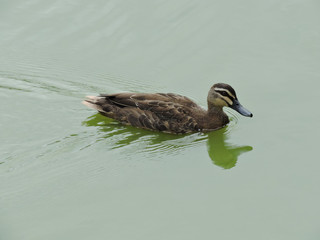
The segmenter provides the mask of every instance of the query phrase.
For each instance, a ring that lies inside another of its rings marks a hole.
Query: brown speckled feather
[[[200,131],[200,127],[193,113],[204,113],[205,111],[191,100],[189,98],[175,94],[164,94],[160,93],[156,94],[130,93],[121,93],[109,95],[103,94],[97,97],[86,97],[88,98],[84,104],[96,109],[102,114],[106,116],[117,120],[124,124],[132,125],[133,126],[153,130],[174,133],[183,133]]]
[[[138,104],[146,106],[150,103],[150,106],[155,105],[158,103],[162,102],[162,104],[167,103],[175,103],[183,105],[181,106],[192,107],[199,107],[198,105],[188,98],[184,96],[176,94],[170,93],[164,94],[166,93],[157,93],[153,94],[145,93],[119,93],[115,94],[110,94],[112,95],[103,94],[99,95],[102,97],[106,97],[112,102],[119,105],[137,107]]]

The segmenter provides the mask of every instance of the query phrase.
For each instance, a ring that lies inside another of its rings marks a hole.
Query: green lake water
[[[156,1],[145,0],[69,1],[12,0],[0,1],[0,239],[9,240],[103,239],[118,240],[192,240],[196,239],[243,240],[281,240],[320,239],[320,158],[317,150],[319,146],[320,30],[320,2],[311,0],[257,1],[250,0]],[[246,118],[231,110],[226,109],[232,122],[224,129],[206,134],[172,135],[128,127],[101,116],[81,103],[85,96],[126,91],[145,92],[172,92],[188,96],[205,108],[208,89],[216,82],[225,82],[234,87],[241,103],[254,114],[253,118]]]

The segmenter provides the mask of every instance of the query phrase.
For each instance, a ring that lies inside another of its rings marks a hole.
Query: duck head
[[[242,115],[247,117],[251,117],[254,115],[253,114],[242,106],[237,98],[235,90],[229,85],[227,84],[221,83],[217,83],[212,86],[208,94],[207,100],[208,102],[208,108],[218,108],[229,107],[233,109]]]

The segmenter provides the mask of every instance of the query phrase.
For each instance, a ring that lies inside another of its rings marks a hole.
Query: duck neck
[[[223,112],[223,108],[221,107],[215,106],[208,102],[208,115],[210,116],[214,115],[215,116],[222,115],[226,114]]]
[[[208,118],[213,119],[221,125],[226,125],[229,121],[229,119],[227,115],[223,110],[223,107],[221,107],[215,106],[209,103],[208,104],[208,110],[207,115],[208,113]]]

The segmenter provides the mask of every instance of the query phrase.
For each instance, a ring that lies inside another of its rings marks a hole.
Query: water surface
[[[319,4],[315,1],[180,1],[63,1],[15,0],[0,3],[0,130],[0,239],[175,239],[319,239],[320,192],[318,187],[320,162],[317,148],[319,133],[318,121],[320,117],[317,108],[320,71],[320,29]],[[173,135],[148,131],[125,126],[102,116],[80,104],[84,96],[125,91],[150,92],[171,92],[187,95],[205,108],[208,89],[216,82],[227,82],[235,88],[240,102],[254,114],[253,119],[245,118],[229,109],[231,123],[221,130],[206,134]]]

